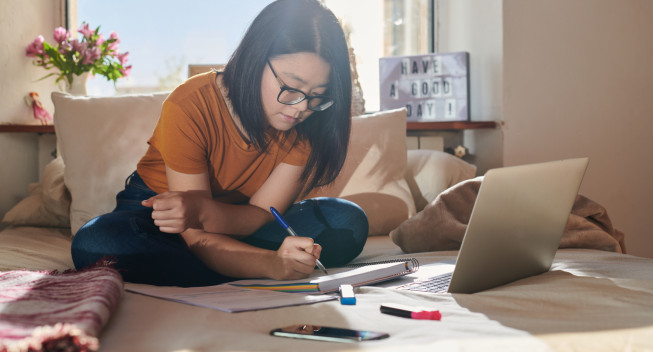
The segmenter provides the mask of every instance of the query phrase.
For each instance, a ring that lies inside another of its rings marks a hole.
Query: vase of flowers
[[[62,27],[55,28],[53,36],[54,44],[46,43],[43,36],[39,35],[26,49],[26,56],[35,58],[34,65],[43,67],[48,70],[55,68],[60,72],[53,72],[40,79],[56,75],[55,83],[64,85],[65,90],[73,94],[85,94],[85,84],[88,76],[98,74],[115,83],[120,78],[128,76],[132,66],[127,64],[128,52],[120,53],[118,46],[120,40],[116,32],[112,32],[108,39],[99,33],[100,26],[93,30],[85,21],[77,31],[83,36],[79,39],[71,37],[71,33]]]

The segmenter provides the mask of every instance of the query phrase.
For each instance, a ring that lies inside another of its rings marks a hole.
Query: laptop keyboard
[[[416,281],[409,283],[396,287],[398,289],[413,291],[417,292],[438,293],[446,293],[453,273],[451,272],[449,273],[443,274]]]

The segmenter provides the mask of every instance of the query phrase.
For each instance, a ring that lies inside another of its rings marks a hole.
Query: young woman
[[[149,142],[149,148],[117,197],[117,206],[113,212],[93,219],[78,231],[72,245],[72,255],[76,268],[87,267],[106,257],[112,257],[126,281],[164,285],[193,286],[218,284],[239,278],[299,279],[313,272],[317,258],[328,267],[347,263],[361,252],[367,238],[368,222],[361,208],[346,200],[331,198],[315,198],[293,204],[295,200],[315,187],[331,183],[339,173],[346,155],[350,130],[351,82],[347,45],[341,27],[333,14],[316,0],[278,0],[267,6],[256,18],[222,72],[212,72],[193,77],[173,91],[164,103],[158,123]],[[290,237],[274,220],[269,207],[277,208],[301,237]]]

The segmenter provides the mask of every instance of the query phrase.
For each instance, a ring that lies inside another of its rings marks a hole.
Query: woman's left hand
[[[207,200],[211,200],[209,191],[169,191],[157,195],[142,201],[142,205],[153,209],[152,216],[155,225],[159,227],[162,232],[171,233],[181,233],[188,229],[202,229],[200,217],[203,202]]]

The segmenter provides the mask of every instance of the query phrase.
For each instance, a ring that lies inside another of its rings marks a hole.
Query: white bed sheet
[[[0,231],[0,271],[4,271],[20,269],[35,270],[56,270],[63,271],[74,267],[70,252],[71,237],[69,228],[22,227],[10,227]]]
[[[551,271],[504,286],[472,295],[458,294],[431,295],[376,287],[365,287],[357,290],[357,305],[344,306],[335,301],[303,306],[242,313],[227,313],[153,298],[125,292],[118,308],[100,336],[101,351],[329,351],[360,350],[389,351],[526,351],[640,351],[653,350],[653,260],[620,254],[591,250],[568,249],[558,251]],[[69,251],[70,239],[66,230],[27,227],[8,228],[0,232],[0,269],[63,270],[72,267]],[[385,340],[350,344],[297,340],[268,336],[271,329],[299,323],[336,326],[387,332],[391,337]],[[441,321],[420,321],[385,315],[379,312],[379,304],[388,302],[418,305],[440,310],[443,317]],[[371,237],[358,261],[407,257],[386,237]],[[422,264],[455,258],[456,252],[415,253]]]

